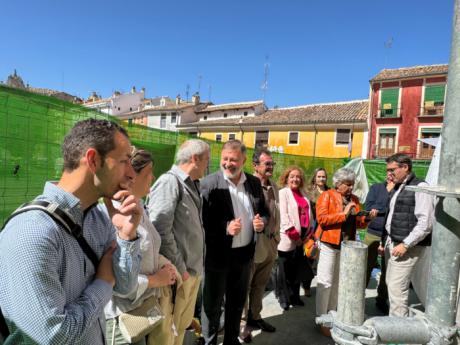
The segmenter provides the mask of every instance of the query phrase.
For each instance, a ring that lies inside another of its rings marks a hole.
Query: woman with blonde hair
[[[279,191],[280,225],[280,242],[278,246],[278,256],[279,258],[277,270],[276,289],[276,294],[280,304],[284,310],[288,310],[291,305],[303,306],[304,302],[300,299],[299,292],[301,282],[313,276],[313,272],[309,263],[303,252],[303,240],[312,229],[313,220],[310,203],[304,190],[304,183],[305,179],[303,171],[300,167],[292,166],[285,170],[280,178],[279,183],[283,188]]]

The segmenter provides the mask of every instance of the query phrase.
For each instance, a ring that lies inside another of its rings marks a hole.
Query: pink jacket
[[[299,231],[300,231],[300,220],[298,210],[298,205],[296,201],[290,188],[286,187],[279,191],[280,224],[280,242],[278,245],[278,250],[286,252],[287,251],[293,251],[296,247],[296,243],[289,238],[285,231],[293,227]],[[311,207],[310,203],[303,189],[301,192],[308,204],[310,216],[309,215],[310,223],[309,227],[311,227],[313,218]]]

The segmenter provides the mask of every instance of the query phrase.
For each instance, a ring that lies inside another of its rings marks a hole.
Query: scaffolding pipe
[[[457,294],[460,263],[460,240],[459,236],[460,226],[460,200],[456,198],[445,198],[440,196],[436,208],[436,220],[434,225],[431,263],[431,270],[427,294],[426,316],[432,322],[440,326],[448,326],[454,326],[457,306]],[[447,94],[442,132],[442,141],[438,182],[438,186],[445,187],[452,191],[460,192],[460,137],[458,133],[460,125],[460,1],[456,0],[455,4],[451,53],[448,73]]]
[[[343,241],[341,246],[340,261],[340,266],[337,313],[339,321],[349,325],[356,326],[362,325],[364,321],[365,295],[366,281],[365,279],[367,267],[367,245],[360,242],[352,241]]]

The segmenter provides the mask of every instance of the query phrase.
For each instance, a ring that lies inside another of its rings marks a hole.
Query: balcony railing
[[[443,116],[444,112],[444,105],[435,105],[433,106],[423,106],[421,109],[421,116]]]
[[[432,159],[432,158],[434,151],[434,147],[423,148],[421,144],[418,152],[414,152],[400,151],[396,150],[393,148],[387,148],[383,149],[376,146],[373,153],[373,157],[371,158],[378,159],[383,159],[388,157],[398,152],[403,153],[407,155],[413,159],[419,159],[428,160]]]
[[[389,109],[385,109],[381,108],[382,109],[378,109],[378,111],[376,115],[377,118],[399,118],[401,117],[402,109],[400,108]]]

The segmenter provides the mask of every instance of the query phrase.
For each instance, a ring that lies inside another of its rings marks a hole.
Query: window
[[[132,107],[130,107],[130,111],[132,111]]]
[[[435,146],[425,142],[420,142],[419,158],[426,159],[431,159],[433,155],[435,148]],[[439,138],[439,137],[441,133],[441,128],[439,127],[434,127],[432,128],[421,128],[420,139],[424,139]]]
[[[216,134],[215,139],[216,142],[222,142],[222,134]]]
[[[398,106],[399,92],[399,88],[392,88],[390,89],[381,89],[381,96],[380,113],[379,117],[398,117]]]
[[[269,131],[258,131],[256,132],[255,143],[255,148],[268,146]]]
[[[230,140],[235,140],[236,138],[236,134],[234,133],[229,133],[228,138]]]
[[[298,144],[299,136],[299,132],[289,132],[289,145],[296,145]]]
[[[248,112],[244,112],[244,116],[247,116],[248,114]]]
[[[425,92],[423,108],[424,108],[423,115],[443,115],[444,111],[445,85],[426,85],[425,88]]]
[[[120,107],[116,108],[118,109],[119,112],[121,108]]]
[[[207,116],[203,116],[203,120],[207,120]]]
[[[171,112],[171,124],[176,124],[177,122],[177,113],[173,112],[172,114]]]
[[[350,142],[351,134],[351,130],[349,129],[337,129],[336,132],[336,139],[335,144],[338,145],[348,145]]]
[[[133,120],[134,119],[130,118],[128,120],[128,125],[131,126],[132,126]]]
[[[198,133],[196,132],[191,132],[189,133],[191,137],[197,137],[198,135]]]
[[[224,113],[223,116],[225,118],[227,118],[228,114],[226,113]]]
[[[377,152],[377,156],[382,157],[387,157],[391,155],[395,152],[396,142],[396,128],[380,128],[379,133]]]
[[[160,128],[166,128],[166,114],[164,113],[162,113],[160,119]]]

